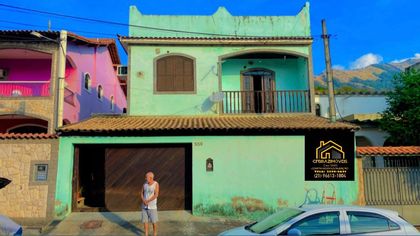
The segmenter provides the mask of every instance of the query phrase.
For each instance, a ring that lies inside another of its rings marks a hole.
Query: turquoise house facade
[[[129,108],[128,113],[134,115],[184,115],[238,113],[251,113],[258,107],[264,105],[262,95],[253,91],[265,91],[269,113],[280,111],[297,112],[312,112],[313,96],[312,63],[310,23],[309,16],[309,4],[307,3],[296,16],[232,16],[223,6],[210,16],[182,16],[142,15],[135,6],[130,8],[130,23],[129,36],[120,38],[129,54],[129,80],[131,91],[128,95]],[[181,56],[192,59],[194,66],[193,71],[194,89],[176,93],[156,91],[157,60],[171,56]],[[287,109],[280,104],[282,99],[287,101],[295,99],[295,107]],[[162,29],[173,29],[173,31],[146,29],[141,27],[150,25]],[[214,96],[225,98],[223,103],[214,101]]]
[[[280,207],[307,204],[363,204],[361,179],[357,171],[354,149],[354,132],[358,127],[345,123],[330,123],[327,119],[315,116],[313,91],[311,39],[308,2],[296,16],[233,16],[224,8],[220,8],[211,16],[170,16],[141,14],[136,7],[131,7],[129,36],[119,37],[128,54],[128,114],[121,116],[97,116],[83,122],[66,126],[60,129],[60,154],[57,179],[56,204],[56,216],[63,216],[72,211],[80,211],[86,208],[103,208],[110,211],[139,211],[138,191],[146,171],[154,171],[161,187],[158,206],[160,210],[191,210],[193,214],[210,214],[257,217]],[[308,160],[315,155],[315,148],[311,149],[309,145],[318,145],[332,141],[352,148],[346,150],[346,158],[349,162],[350,169],[356,169],[351,178],[345,181],[334,178],[322,181],[308,180],[305,176]],[[94,184],[87,177],[99,180],[100,184]]]

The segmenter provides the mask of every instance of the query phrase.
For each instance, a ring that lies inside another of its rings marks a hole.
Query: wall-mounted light
[[[206,160],[206,171],[209,172],[213,172],[214,166],[213,159],[209,158]]]

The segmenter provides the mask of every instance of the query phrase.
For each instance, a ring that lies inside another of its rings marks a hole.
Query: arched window
[[[190,58],[184,56],[176,55],[172,55],[159,58],[156,62],[156,75],[155,90],[158,92],[195,92],[195,75],[194,60]]]
[[[110,99],[110,107],[111,111],[114,111],[115,105],[114,96],[111,96]]]
[[[84,76],[84,89],[85,89],[90,92],[91,88],[91,79],[89,73],[85,73]]]
[[[104,93],[102,85],[98,85],[97,91],[97,95],[98,99],[102,100]]]

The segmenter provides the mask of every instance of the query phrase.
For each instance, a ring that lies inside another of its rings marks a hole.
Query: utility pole
[[[48,31],[51,31],[51,20],[48,20]]]
[[[324,18],[322,21],[322,32],[323,32],[322,36],[324,44],[325,61],[326,65],[326,72],[328,88],[329,104],[329,113],[331,123],[336,121],[335,99],[334,98],[333,77],[331,66],[330,50],[329,45],[329,41],[330,35],[327,33],[326,22]]]
[[[58,90],[56,94],[57,98],[56,123],[56,129],[62,126],[63,124],[63,114],[64,110],[63,110],[65,83],[65,72],[66,62],[67,40],[67,31],[61,29],[58,44],[58,53],[57,84],[57,90]]]

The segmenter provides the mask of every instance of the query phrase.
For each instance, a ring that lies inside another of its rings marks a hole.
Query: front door
[[[253,69],[242,73],[242,108],[245,113],[271,113],[275,111],[275,99],[274,92],[276,87],[275,82],[274,72],[269,70],[263,69]]]

